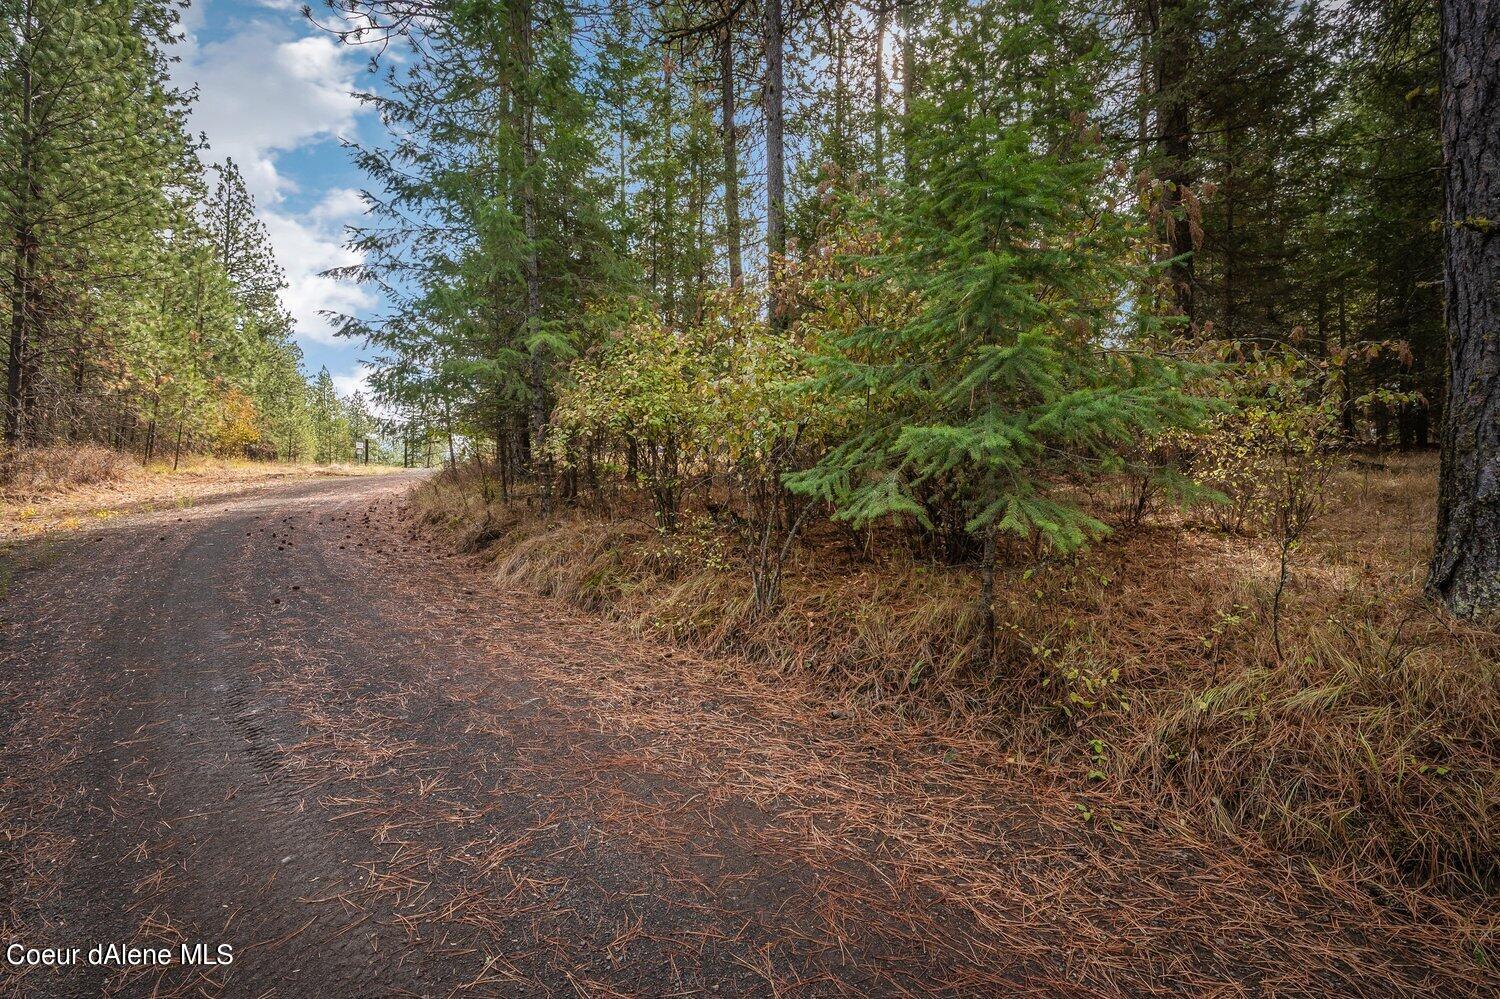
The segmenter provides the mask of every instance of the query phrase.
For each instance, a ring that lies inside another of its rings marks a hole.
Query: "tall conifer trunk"
[[[722,126],[724,205],[729,273],[731,288],[738,289],[743,286],[742,242],[738,180],[737,136],[735,123],[736,107],[732,23],[726,11],[726,20],[721,32],[719,58]]]
[[[536,324],[541,311],[534,177],[533,173],[536,160],[532,36],[532,14],[530,2],[520,4],[519,42],[521,55],[522,149],[525,176],[521,188],[523,234],[525,241],[526,328],[529,336],[537,336]],[[529,411],[533,466],[539,482],[541,510],[544,514],[550,512],[551,500],[550,470],[543,456],[547,423],[546,381],[548,367],[545,348],[538,343],[532,347],[529,372],[530,404]]]
[[[1449,376],[1442,445],[1437,533],[1427,589],[1462,616],[1492,620],[1500,611],[1500,0],[1443,0],[1441,5],[1442,71],[1441,131],[1445,169],[1445,310],[1449,344]]]
[[[902,94],[902,165],[904,181],[909,184],[913,179],[914,134],[911,123],[913,108],[915,61],[915,38],[912,11],[912,0],[905,0],[900,9],[898,20],[902,31],[901,54]]]
[[[1157,175],[1165,184],[1161,218],[1170,257],[1175,260],[1167,270],[1176,308],[1191,324],[1195,319],[1195,290],[1193,221],[1188,217],[1193,210],[1189,188],[1196,179],[1192,170],[1192,142],[1188,79],[1194,41],[1191,0],[1148,0],[1148,17],[1152,25],[1155,44],[1154,61]]]
[[[766,126],[767,247],[771,280],[769,302],[770,320],[773,327],[780,328],[785,319],[776,276],[779,260],[786,253],[785,217],[784,104],[783,53],[783,13],[780,0],[764,0],[764,19],[765,69],[764,94]]]
[[[23,375],[31,324],[32,305],[29,292],[34,270],[35,241],[30,212],[35,185],[32,175],[34,154],[33,77],[29,50],[19,66],[21,112],[19,153],[20,195],[13,226],[13,267],[11,297],[11,327],[7,364],[5,442],[14,445],[20,441],[24,426],[25,389]],[[29,33],[33,27],[32,8],[28,1],[23,14],[23,31]]]
[[[873,129],[873,144],[874,176],[877,181],[883,179],[885,170],[884,143],[885,120],[884,101],[885,77],[884,61],[885,57],[884,38],[887,25],[887,9],[885,0],[878,0],[876,12],[874,50]]]

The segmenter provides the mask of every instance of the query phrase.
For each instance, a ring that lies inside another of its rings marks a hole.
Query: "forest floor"
[[[415,514],[459,546],[490,559],[499,587],[551,597],[716,660],[731,654],[770,682],[812,683],[847,716],[879,716],[916,730],[989,739],[989,752],[1049,767],[1071,781],[1081,814],[1107,826],[1124,800],[1167,822],[1288,863],[1307,863],[1351,890],[1362,890],[1474,954],[1496,953],[1500,848],[1500,632],[1445,615],[1423,592],[1436,512],[1436,456],[1425,452],[1355,456],[1327,465],[1315,518],[1290,554],[1278,607],[1278,548],[1235,503],[1153,507],[1140,519],[1130,480],[1097,482],[1074,499],[1116,530],[1080,552],[1061,557],[1021,542],[1006,545],[995,575],[996,636],[989,662],[980,662],[979,575],[972,561],[925,545],[920,535],[887,522],[857,533],[834,523],[815,524],[790,551],[779,602],[768,613],[757,610],[751,587],[753,537],[733,492],[694,496],[673,532],[658,531],[640,494],[607,485],[542,518],[526,494],[501,501],[493,474],[473,463],[426,479],[411,497]]]
[[[0,942],[84,949],[79,968],[0,967],[0,994],[36,996],[157,995],[987,995],[1492,994],[1500,979],[1461,947],[1301,868],[1206,841],[1122,805],[1107,823],[1089,821],[1072,787],[1044,767],[996,754],[990,742],[844,711],[818,687],[752,668],[731,656],[697,657],[548,600],[497,586],[486,561],[454,554],[403,510],[411,474],[270,485],[184,507],[71,526],[4,552],[14,569],[0,613],[6,668],[0,671]],[[172,947],[172,966],[86,966],[88,947],[112,942]],[[230,966],[181,965],[178,944],[232,945]]]

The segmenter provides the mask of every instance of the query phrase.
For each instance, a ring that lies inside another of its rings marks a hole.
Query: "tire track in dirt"
[[[57,996],[234,989],[232,980],[277,982],[344,995],[403,989],[400,970],[366,960],[367,952],[402,939],[376,920],[303,901],[317,888],[355,875],[362,840],[346,836],[313,811],[282,778],[283,746],[297,741],[282,710],[262,702],[254,667],[254,644],[230,641],[232,598],[266,569],[240,544],[253,517],[230,502],[198,515],[98,534],[72,580],[45,573],[35,590],[7,606],[7,618],[26,621],[21,655],[34,690],[75,699],[87,724],[72,736],[85,748],[82,759],[67,768],[54,765],[55,737],[30,744],[36,757],[15,761],[50,778],[28,804],[35,821],[61,829],[74,848],[58,868],[52,890],[7,937],[38,945],[87,947],[101,943],[236,945],[236,962],[228,968],[122,970],[86,967],[55,974],[38,968],[0,983],[26,994]],[[302,935],[325,939],[315,962],[287,961],[283,941]],[[297,496],[338,495],[341,486],[321,483],[276,491]]]

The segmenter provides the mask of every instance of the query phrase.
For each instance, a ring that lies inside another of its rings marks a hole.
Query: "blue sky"
[[[348,393],[360,385],[369,352],[359,343],[333,337],[329,324],[318,315],[322,309],[369,316],[381,304],[368,289],[318,276],[326,268],[356,262],[358,258],[343,247],[343,225],[358,221],[364,210],[358,194],[365,181],[340,145],[340,138],[368,140],[381,136],[381,122],[350,95],[373,82],[366,71],[368,51],[343,45],[301,17],[299,0],[194,0],[183,18],[183,39],[175,48],[174,78],[179,85],[199,88],[190,127],[206,134],[210,147],[204,156],[215,161],[231,156],[240,166],[289,280],[283,300],[295,318],[297,336],[311,373],[326,364],[341,391]]]

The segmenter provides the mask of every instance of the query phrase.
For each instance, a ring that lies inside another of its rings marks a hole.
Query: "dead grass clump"
[[[778,670],[815,675],[855,709],[987,730],[1018,757],[1045,760],[1079,786],[1150,803],[1164,820],[1314,858],[1416,904],[1410,888],[1481,900],[1497,886],[1500,825],[1491,821],[1500,786],[1500,637],[1448,620],[1419,593],[1433,503],[1428,459],[1339,475],[1332,510],[1298,549],[1281,609],[1281,651],[1272,639],[1272,608],[1280,567],[1274,545],[1179,519],[1122,532],[1078,558],[1038,562],[1017,552],[997,579],[995,663],[976,669],[977,585],[971,570],[926,564],[898,550],[860,556],[834,536],[811,535],[787,570],[782,604],[773,615],[755,615],[748,570],[728,528],[691,516],[669,537],[627,511],[564,512],[544,522],[523,507],[484,502],[464,477],[443,476],[419,488],[416,504],[426,518],[492,553],[500,582],[520,590],[550,595],[705,651],[731,650]]]
[[[38,499],[81,486],[104,484],[138,477],[141,473],[140,465],[132,456],[95,444],[80,444],[59,446],[9,449],[0,455],[0,489],[9,497],[20,499]]]
[[[1500,841],[1490,815],[1500,795],[1496,753],[1500,746],[1500,669],[1493,640],[1431,632],[1394,641],[1391,634],[1370,621],[1351,623],[1334,619],[1303,624],[1294,654],[1281,663],[1229,652],[1219,667],[1187,661],[1176,678],[1129,684],[1130,714],[1088,725],[1094,763],[1113,786],[1134,793],[1146,792],[1171,808],[1229,834],[1250,830],[1281,850],[1357,863],[1364,870],[1392,873],[1457,892],[1486,891],[1495,884]],[[1263,643],[1264,617],[1246,623],[1253,647]]]
[[[638,632],[660,636],[702,651],[733,651],[776,669],[815,674],[859,706],[894,705],[905,711],[918,687],[940,700],[943,713],[969,714],[986,708],[994,692],[968,669],[976,642],[978,616],[968,572],[905,563],[901,568],[864,566],[832,578],[812,580],[804,566],[794,566],[776,614],[757,615],[748,567],[729,550],[723,536],[699,523],[667,537],[639,520],[606,520],[570,512],[544,525],[531,518],[491,519],[497,582],[522,591],[560,598],[587,610],[605,612]]]

